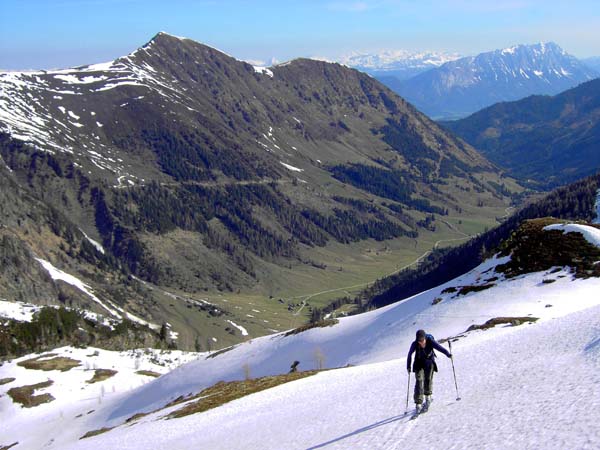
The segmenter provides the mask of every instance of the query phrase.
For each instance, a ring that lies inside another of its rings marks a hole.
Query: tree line
[[[553,217],[568,220],[579,220],[590,222],[597,217],[596,204],[600,182],[600,173],[574,183],[554,190],[543,198],[522,208],[498,226],[481,234],[458,247],[437,249],[431,252],[416,268],[406,269],[394,275],[378,280],[355,297],[335,300],[333,308],[313,309],[313,317],[317,320],[343,304],[355,303],[357,307],[353,313],[358,313],[382,307],[442,284],[473,269],[487,258],[496,253],[501,243],[509,238],[525,220],[546,217]]]

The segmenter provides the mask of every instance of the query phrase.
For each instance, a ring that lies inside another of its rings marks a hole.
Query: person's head
[[[424,330],[421,329],[416,332],[416,341],[421,347],[425,347],[426,343],[426,334]]]

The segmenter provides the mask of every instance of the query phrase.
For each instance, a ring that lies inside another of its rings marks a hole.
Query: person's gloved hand
[[[452,358],[453,356],[451,352],[448,356],[448,358]]]

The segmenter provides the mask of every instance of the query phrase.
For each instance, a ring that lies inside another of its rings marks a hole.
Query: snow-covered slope
[[[214,410],[176,420],[158,421],[156,416],[150,416],[134,427],[123,427],[98,437],[84,440],[69,448],[86,449],[106,448],[137,449],[209,448],[214,449],[404,449],[408,448],[453,449],[509,448],[530,449],[599,448],[600,430],[597,425],[600,414],[600,397],[593,395],[600,382],[600,343],[596,318],[600,312],[600,307],[595,307],[534,325],[483,333],[455,344],[454,351],[461,400],[457,402],[450,364],[444,358],[439,362],[440,370],[435,379],[435,401],[427,414],[413,421],[404,415],[406,394],[406,375],[403,359],[342,369],[324,373],[241,399]]]
[[[3,397],[2,416],[18,416],[1,433],[12,442],[21,442],[16,448],[141,448],[258,448],[265,449],[324,448],[408,448],[427,441],[427,448],[500,448],[515,438],[520,448],[594,448],[600,443],[600,432],[595,426],[600,400],[591,394],[600,382],[600,337],[594,317],[600,313],[600,278],[575,279],[567,268],[557,268],[507,279],[493,268],[507,261],[508,257],[489,260],[459,279],[395,304],[366,314],[340,319],[338,324],[287,336],[282,334],[251,340],[213,358],[201,357],[137,389],[108,396],[91,414],[75,419],[75,408],[61,414],[49,404],[37,407],[37,415],[51,415],[66,427],[53,427],[58,431],[23,435],[19,425],[27,416]],[[165,409],[123,426],[125,420],[138,413],[159,409],[179,396],[197,392],[222,380],[244,379],[248,370],[252,377],[285,373],[294,359],[300,361],[300,369],[347,367],[326,372],[243,398],[207,412],[179,419],[163,420]],[[438,338],[458,337],[453,346],[461,400],[457,401],[450,362],[441,355],[435,385],[436,401],[428,415],[411,422],[404,417],[407,383],[405,355],[417,328],[423,328]],[[496,317],[520,317],[518,324],[537,317],[538,321],[517,326],[506,324],[489,329],[465,331],[473,325],[480,325]],[[104,434],[79,441],[86,432],[112,426],[118,427]],[[8,376],[2,367],[0,378]]]

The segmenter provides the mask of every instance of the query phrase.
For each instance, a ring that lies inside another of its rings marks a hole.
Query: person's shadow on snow
[[[362,428],[356,430],[352,432],[337,438],[320,444],[309,448],[306,450],[314,450],[322,448],[345,439],[358,434],[395,422],[407,417],[405,413],[401,415],[395,416],[381,421]]]

